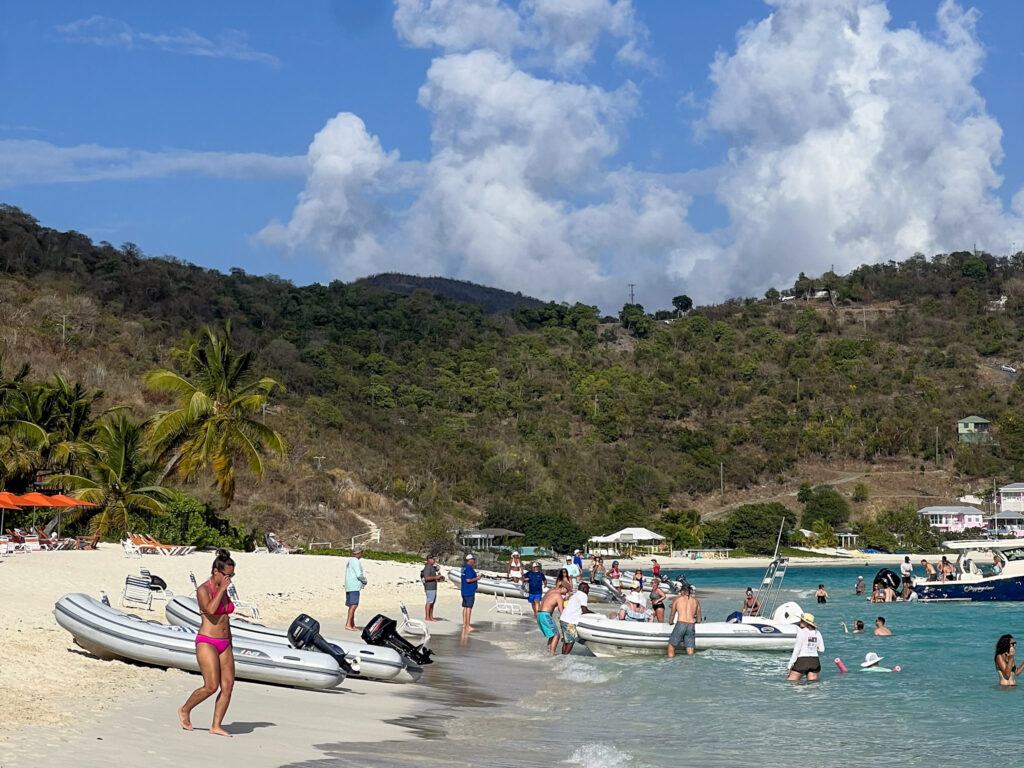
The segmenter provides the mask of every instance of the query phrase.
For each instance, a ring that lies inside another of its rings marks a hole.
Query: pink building
[[[968,506],[929,506],[918,510],[918,514],[924,517],[931,527],[941,532],[953,532],[958,533],[970,528],[981,528],[985,526],[982,511],[974,507]]]

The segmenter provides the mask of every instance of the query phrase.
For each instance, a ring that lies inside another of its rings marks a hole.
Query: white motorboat
[[[929,581],[925,578],[918,577],[913,580],[913,589],[921,601],[948,601],[957,602],[980,601],[1024,601],[1024,541],[1018,539],[945,541],[942,546],[959,552],[954,568],[954,578],[950,580]],[[1000,572],[995,574],[994,560],[997,555],[1002,562]]]
[[[698,623],[695,628],[697,650],[722,649],[753,651],[790,651],[794,646],[799,618],[802,613],[800,606],[792,601],[779,606],[770,618],[743,616],[730,621]],[[600,614],[592,613],[583,615],[576,625],[580,640],[597,656],[610,656],[665,652],[674,625],[663,623],[626,621],[608,618]]]
[[[99,657],[124,659],[157,666],[178,668],[193,672],[199,672],[195,649],[196,630],[190,628],[170,626],[123,612],[85,594],[71,593],[60,598],[55,605],[54,612],[57,623],[73,636],[78,645]],[[305,651],[233,637],[233,648],[237,677],[241,679],[303,688],[320,689],[337,687],[345,678],[345,672],[334,658],[324,653]]]
[[[352,640],[328,639],[327,641],[339,647],[346,656],[358,662],[350,676],[354,679],[365,678],[405,683],[418,681],[424,672],[421,667],[391,648],[371,645]],[[273,628],[231,615],[230,621],[233,637],[240,641],[251,641],[285,647],[291,647],[287,629]],[[197,602],[194,598],[178,596],[167,602],[165,610],[166,618],[171,625],[198,629],[201,623],[201,616]]]

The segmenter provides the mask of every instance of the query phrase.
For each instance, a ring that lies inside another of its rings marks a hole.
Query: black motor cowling
[[[403,637],[398,631],[396,621],[382,614],[378,614],[366,624],[362,632],[362,639],[366,644],[391,648],[404,657],[418,664],[423,665],[432,663],[432,651],[423,646],[415,646]]]
[[[293,647],[299,650],[305,650],[314,649],[325,653],[335,659],[341,669],[347,674],[352,674],[358,671],[350,663],[344,651],[336,645],[329,642],[320,635],[320,623],[306,614],[300,614],[292,623],[288,630],[288,638]]]
[[[900,576],[892,570],[883,568],[877,572],[873,580],[873,585],[879,584],[884,588],[888,587],[894,590],[899,590],[901,583]]]

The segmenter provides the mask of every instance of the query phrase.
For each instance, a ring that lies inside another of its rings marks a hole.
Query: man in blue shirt
[[[472,554],[468,554],[465,559],[465,563],[461,573],[461,589],[463,613],[463,632],[471,632],[475,630],[471,625],[471,616],[477,590],[477,584],[479,577],[475,569],[475,558]]]
[[[538,612],[540,603],[543,597],[545,582],[545,577],[539,562],[534,562],[530,571],[526,573],[526,577],[528,590],[528,599],[536,616]]]

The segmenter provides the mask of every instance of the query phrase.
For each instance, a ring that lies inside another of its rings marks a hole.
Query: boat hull
[[[71,593],[60,598],[55,605],[54,612],[57,623],[71,634],[79,645],[99,657],[128,660],[156,666],[177,668],[192,672],[199,672],[195,649],[195,630],[183,627],[173,627],[122,612],[81,593]],[[324,654],[297,650],[232,638],[237,679],[303,688],[322,689],[335,687],[345,679],[345,674],[334,659]]]
[[[664,655],[673,627],[669,624],[630,622],[587,614],[576,624],[579,637],[595,655],[606,656],[659,653]],[[695,649],[699,650],[716,649],[750,651],[792,651],[796,637],[796,626],[765,619],[752,619],[748,617],[741,623],[719,622],[705,622],[696,625]]]
[[[344,640],[328,639],[328,642],[338,646],[348,656],[358,659],[359,671],[350,673],[349,679],[373,679],[404,683],[418,681],[422,675],[422,668],[409,662],[393,649]],[[233,616],[230,619],[233,637],[243,640],[285,647],[291,646],[285,629],[270,627]],[[198,629],[202,619],[196,599],[178,596],[167,602],[165,613],[168,623],[175,626]]]
[[[1024,575],[1004,578],[996,577],[966,581],[938,581],[930,582],[917,580],[913,588],[919,599],[925,601],[1024,601]]]

